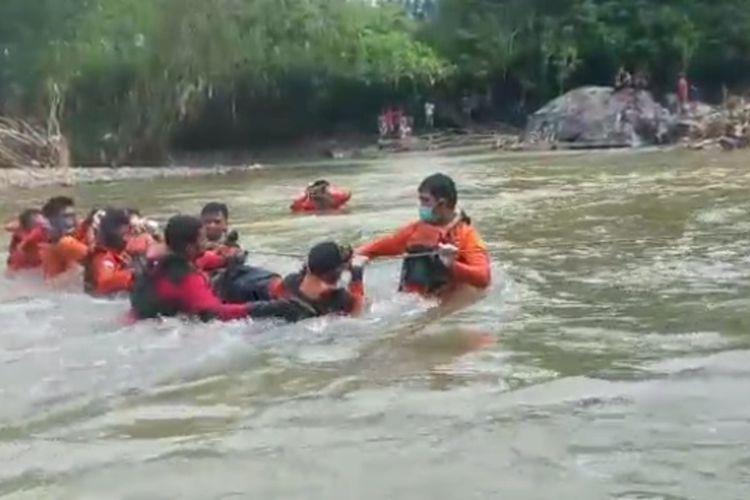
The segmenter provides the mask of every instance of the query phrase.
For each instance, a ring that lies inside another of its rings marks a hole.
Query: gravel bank
[[[104,182],[133,179],[148,179],[170,177],[191,177],[209,175],[220,175],[235,172],[242,172],[260,169],[261,165],[255,165],[220,167],[125,167],[111,168],[107,167],[97,168],[45,169],[32,169],[4,168],[0,169],[0,190],[5,190],[13,188],[32,188],[57,185],[70,185],[82,183]]]

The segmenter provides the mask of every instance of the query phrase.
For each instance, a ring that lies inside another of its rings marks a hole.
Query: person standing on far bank
[[[430,129],[434,129],[434,124],[435,104],[429,101],[426,101],[424,106],[425,118],[425,122],[426,128]]]
[[[690,89],[688,80],[687,80],[685,72],[680,72],[677,88],[677,93],[679,108],[680,113],[683,114],[687,113],[689,102],[689,89]]]

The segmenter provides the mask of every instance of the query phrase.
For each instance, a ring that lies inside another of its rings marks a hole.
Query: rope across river
[[[605,239],[590,241],[577,241],[531,242],[513,244],[513,248],[523,247],[531,250],[538,249],[561,248],[580,248],[615,245],[622,246],[638,246],[671,242],[677,244],[686,244],[678,240],[690,240],[710,238],[715,239],[746,237],[750,236],[747,232],[732,231],[734,232],[724,232],[696,234],[665,237],[622,238]],[[249,255],[290,258],[304,260],[308,257],[301,253],[249,249],[245,251]],[[433,251],[373,258],[370,262],[387,262],[408,259],[427,257],[440,255],[440,251]]]

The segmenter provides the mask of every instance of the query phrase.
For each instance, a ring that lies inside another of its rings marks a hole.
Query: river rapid
[[[314,242],[329,238],[355,244],[397,228],[416,216],[416,187],[423,177],[439,170],[455,177],[462,204],[488,243],[494,259],[494,285],[486,300],[448,317],[434,317],[429,304],[395,294],[398,263],[375,263],[367,270],[366,285],[373,307],[362,319],[320,319],[299,325],[147,323],[122,327],[127,301],[97,301],[77,292],[49,293],[30,282],[0,280],[0,496],[19,499],[430,499],[746,499],[750,477],[750,345],[747,313],[750,303],[750,174],[748,156],[678,152],[625,152],[494,155],[463,151],[450,154],[406,154],[374,162],[287,165],[221,176],[83,185],[71,189],[83,210],[95,204],[135,206],[163,221],[175,212],[196,213],[205,201],[226,200],[245,247],[256,250],[304,253]],[[289,201],[306,183],[322,176],[355,192],[350,214],[302,218],[288,213]],[[4,192],[0,215],[5,217],[58,191],[47,189]],[[252,262],[286,272],[300,267],[298,259],[254,255]]]

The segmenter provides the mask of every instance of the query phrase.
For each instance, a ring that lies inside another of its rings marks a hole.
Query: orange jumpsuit
[[[130,235],[127,239],[126,253],[132,256],[141,255],[147,255],[150,249],[158,243],[154,236],[148,233]]]
[[[72,236],[63,236],[59,241],[42,245],[40,254],[43,272],[46,279],[52,279],[61,275],[74,268],[75,266],[83,263],[89,252],[88,246],[84,243]]]
[[[408,253],[411,248],[418,246],[431,248],[436,250],[440,243],[455,245],[458,249],[456,259],[449,271],[451,283],[447,289],[454,288],[458,285],[467,285],[482,289],[489,287],[491,280],[491,262],[486,246],[477,231],[469,222],[461,221],[456,224],[450,225],[447,229],[421,222],[416,222],[408,225],[392,235],[363,246],[358,249],[356,253],[371,258],[402,255]],[[427,294],[424,290],[409,287],[407,283],[404,291]]]
[[[132,289],[135,277],[134,272],[130,266],[130,257],[124,252],[119,252],[107,248],[97,247],[86,261],[84,282],[87,293],[98,296],[108,296],[119,293],[128,292]]]
[[[309,194],[305,192],[293,201],[291,206],[291,210],[296,213],[309,212],[316,212],[322,210]],[[344,207],[350,200],[352,196],[350,192],[337,189],[331,189],[330,192],[332,206],[323,210],[338,210]]]
[[[26,232],[20,229],[14,232],[8,256],[7,265],[9,271],[16,271],[30,269],[35,269],[41,266],[40,246],[47,240],[47,233],[45,229],[41,227],[37,227]]]

